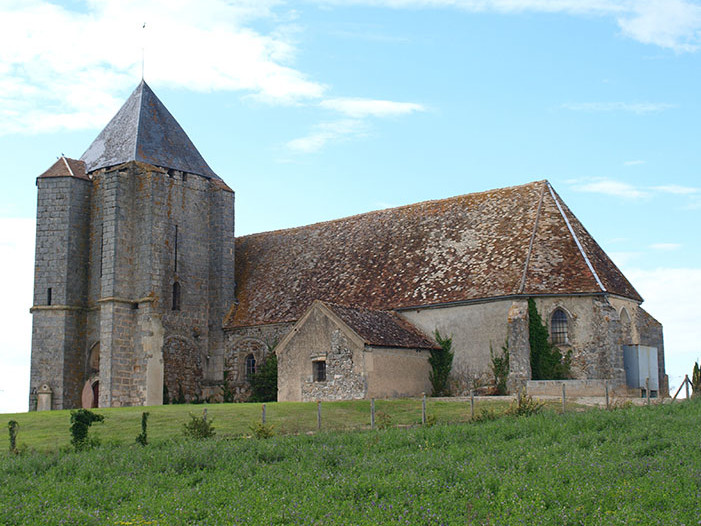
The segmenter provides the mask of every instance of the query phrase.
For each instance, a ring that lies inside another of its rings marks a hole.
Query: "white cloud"
[[[387,100],[356,98],[335,98],[324,100],[320,104],[321,107],[334,110],[353,118],[378,117],[388,117],[404,115],[416,112],[425,111],[425,107],[420,104],[408,102],[398,102]]]
[[[641,199],[649,197],[648,193],[628,183],[606,179],[603,179],[575,185],[575,190],[583,192],[603,194],[628,199]]]
[[[340,139],[363,136],[367,134],[366,130],[367,126],[363,121],[352,119],[346,119],[342,120],[317,124],[314,129],[309,135],[289,141],[286,145],[289,149],[299,153],[311,153],[316,152],[323,148],[328,142]]]
[[[698,194],[701,190],[698,188],[690,187],[678,185],[666,185],[664,186],[656,186],[651,188],[654,190],[660,192],[673,194],[680,195],[687,195]]]
[[[636,166],[645,164],[645,161],[641,160],[633,160],[631,161],[626,161],[623,163],[625,167],[626,166]]]
[[[676,105],[667,103],[662,103],[642,102],[638,103],[616,102],[586,102],[584,103],[568,103],[562,104],[562,108],[574,111],[593,112],[626,112],[641,115],[652,113],[656,113],[676,107]]]
[[[79,12],[41,0],[30,1],[3,3],[0,9],[0,109],[0,134],[27,133],[101,126],[110,118],[124,99],[125,91],[134,86],[140,77],[142,50],[145,46],[146,79],[150,82],[200,91],[219,90],[243,90],[269,101],[286,103],[319,98],[325,91],[325,86],[308,78],[292,66],[295,50],[290,37],[279,26],[266,35],[245,25],[260,19],[278,20],[271,9],[281,2],[274,0],[208,0],[174,3],[167,0],[109,0],[85,3],[87,11]],[[142,29],[142,21],[146,21],[146,29]]]
[[[453,8],[473,12],[493,12],[509,14],[527,12],[558,13],[573,15],[585,15],[615,18],[623,35],[642,43],[654,45],[680,52],[696,51],[701,41],[701,7],[689,0],[317,0],[317,3],[344,5],[352,4],[394,8]]]
[[[30,219],[0,218],[0,285],[5,301],[0,302],[0,317],[6,329],[3,333],[3,349],[0,355],[0,413],[26,411],[29,385],[29,372],[31,337],[31,317],[29,310],[32,304],[34,257],[35,221]]]
[[[678,243],[656,243],[650,245],[650,248],[655,250],[662,251],[671,251],[679,249],[682,245]]]
[[[566,181],[577,191],[592,193],[596,193],[634,200],[650,198],[658,194],[670,194],[678,196],[687,196],[690,201],[685,208],[696,208],[696,204],[700,202],[697,198],[701,197],[701,188],[692,187],[674,184],[645,187],[637,187],[629,183],[603,178],[596,179],[574,179]]]

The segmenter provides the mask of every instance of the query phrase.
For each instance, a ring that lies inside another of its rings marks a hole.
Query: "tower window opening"
[[[173,283],[172,304],[172,311],[181,311],[181,285],[177,281]]]
[[[47,290],[47,305],[52,305],[52,288],[49,287]]]

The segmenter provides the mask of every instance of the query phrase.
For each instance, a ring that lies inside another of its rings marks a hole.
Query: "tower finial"
[[[141,74],[142,72],[141,78],[142,82],[144,80],[145,58],[145,31],[144,31],[142,37],[142,63]],[[146,26],[146,22],[144,22],[142,26],[142,30],[144,30],[145,30]]]

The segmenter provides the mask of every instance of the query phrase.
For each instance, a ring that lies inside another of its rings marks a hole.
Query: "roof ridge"
[[[266,235],[284,232],[291,232],[317,226],[327,225],[361,217],[366,217],[375,214],[379,214],[384,212],[401,210],[426,205],[437,203],[443,203],[458,200],[470,196],[476,196],[506,190],[535,186],[542,183],[550,185],[547,179],[544,179],[518,185],[514,185],[464,194],[438,199],[434,199],[428,200],[375,210],[332,219],[298,226],[248,234],[236,238],[238,239],[249,238]]]
[[[535,219],[532,233],[530,238],[528,250],[524,266],[521,282],[517,292],[519,294],[523,294],[527,278],[528,269],[533,249],[534,242],[537,232],[539,222],[542,211],[542,207],[546,188],[550,183],[545,179],[542,187]]]
[[[606,292],[606,288],[604,286],[584,249],[569,220],[564,212],[553,188],[548,182],[547,184],[548,188],[557,208],[565,222],[568,229],[576,245],[586,264],[596,281],[602,292]]]

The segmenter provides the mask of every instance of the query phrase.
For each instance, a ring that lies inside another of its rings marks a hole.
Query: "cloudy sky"
[[[701,155],[699,127],[701,120],[701,3],[690,0],[115,0],[64,1],[0,0],[0,155],[4,162],[0,198],[0,318],[5,340],[0,352],[0,412],[26,410],[29,370],[35,200],[35,179],[62,154],[78,159],[144,75],[147,81],[189,134],[211,166],[237,193],[237,234],[294,226],[386,207],[547,179],[646,299],[644,307],[664,324],[668,370],[672,387],[678,384],[701,354],[695,303],[701,295]]]

